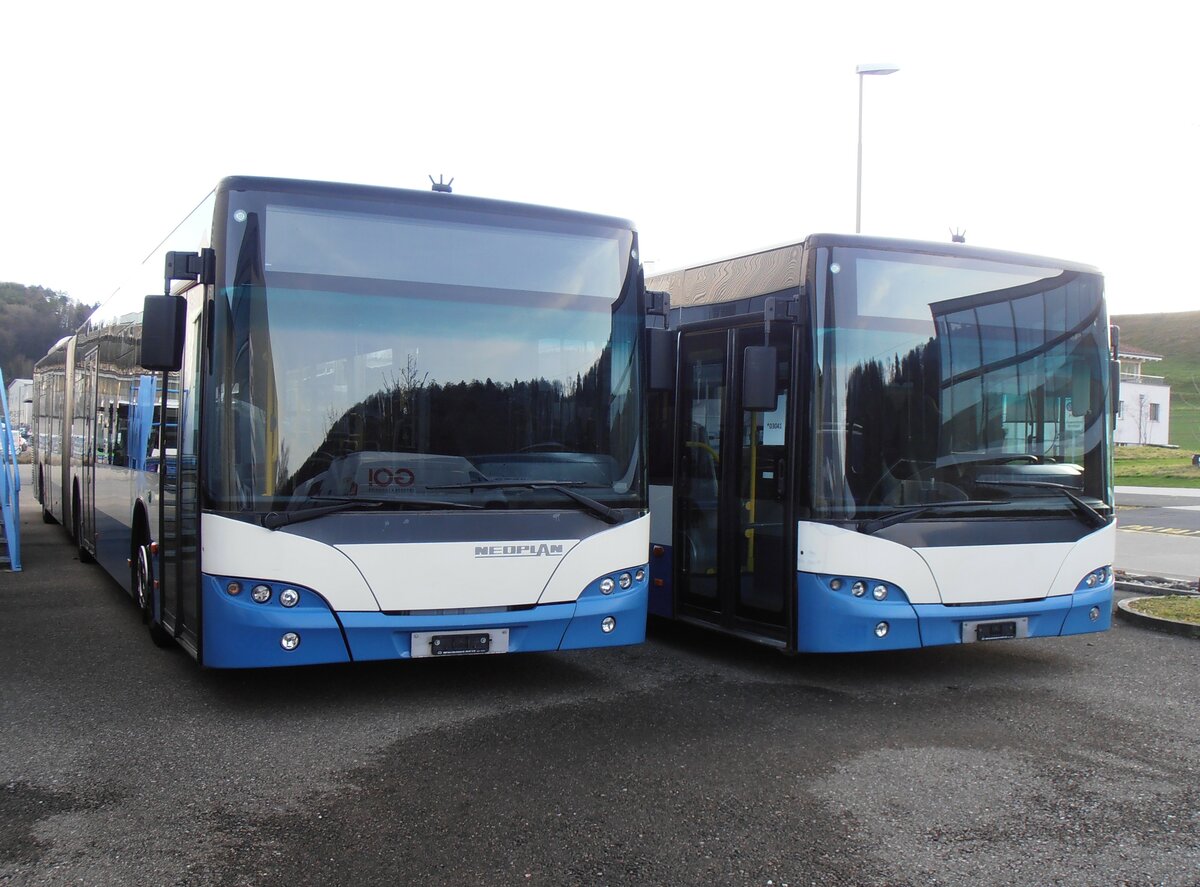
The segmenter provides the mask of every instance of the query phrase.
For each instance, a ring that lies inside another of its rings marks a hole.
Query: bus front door
[[[743,355],[746,347],[765,344],[762,324],[730,330],[684,332],[680,344],[681,375],[678,408],[675,485],[676,612],[683,618],[782,647],[788,643],[793,570],[786,570],[792,543],[787,534],[787,470],[791,432],[787,423],[792,326],[773,324],[769,344],[776,347],[778,402],[774,412],[742,411],[740,400]]]

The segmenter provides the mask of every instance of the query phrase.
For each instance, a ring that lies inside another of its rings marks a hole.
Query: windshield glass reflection
[[[1108,501],[1107,454],[1109,431],[1105,417],[1107,334],[1100,277],[1092,274],[954,258],[844,249],[822,250],[826,270],[819,277],[820,432],[816,452],[816,499],[823,514],[837,518],[869,517],[934,503],[972,502],[970,514],[980,514],[980,500],[992,501],[998,511],[1062,510],[1071,504],[1045,484],[1063,486],[1103,506]]]
[[[567,483],[610,505],[641,507],[645,495],[641,477],[637,275],[627,273],[631,232],[572,236],[444,222],[423,227],[423,246],[437,242],[430,232],[444,229],[460,250],[512,248],[521,262],[496,262],[496,287],[487,287],[478,261],[447,269],[453,249],[440,259],[424,249],[384,255],[388,238],[408,236],[415,223],[335,214],[332,237],[362,238],[370,231],[372,249],[328,250],[328,263],[297,248],[302,237],[312,239],[319,214],[267,213],[266,220],[286,219],[287,232],[268,236],[265,261],[254,253],[263,245],[258,216],[250,212],[229,237],[241,239],[229,286],[215,307],[213,404],[222,430],[208,441],[217,451],[208,493],[231,510],[297,509],[334,496],[375,501],[408,498],[515,507],[571,507],[562,495],[543,489],[473,488],[471,482],[535,480]],[[538,254],[546,260],[540,270],[526,267]],[[589,255],[577,274],[567,271]],[[362,276],[344,276],[357,266]]]

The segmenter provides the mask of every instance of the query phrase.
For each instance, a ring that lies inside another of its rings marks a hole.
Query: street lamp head
[[[899,70],[899,66],[894,64],[878,63],[872,64],[860,64],[856,66],[856,73],[859,75],[885,75],[894,73]]]

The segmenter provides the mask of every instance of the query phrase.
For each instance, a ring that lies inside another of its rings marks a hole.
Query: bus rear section
[[[648,535],[642,396],[646,299],[636,233],[627,220],[442,193],[251,177],[226,178],[116,295],[103,304],[74,339],[77,402],[72,412],[97,424],[78,438],[79,542],[142,606],[154,642],[181,646],[207,667],[248,667],[600,647],[641,642],[645,629]]]
[[[671,404],[657,394],[651,401],[652,611],[795,651],[841,652],[984,642],[1100,631],[1110,627],[1115,533],[1110,470],[1112,399],[1109,336],[1100,274],[1084,265],[953,245],[817,234],[802,243],[662,276],[649,284],[672,291],[672,327],[678,331],[678,380]]]

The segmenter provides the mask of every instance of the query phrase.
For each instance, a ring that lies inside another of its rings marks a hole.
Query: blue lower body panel
[[[875,600],[868,591],[864,597],[855,597],[849,592],[850,582],[843,579],[842,589],[835,591],[830,586],[831,578],[807,573],[797,573],[797,652],[850,652],[905,649],[922,646],[916,610],[890,585],[889,598],[882,601]],[[882,622],[887,624],[887,634],[882,637],[877,636],[876,629]]]
[[[646,592],[644,584],[635,591],[619,592],[602,598],[584,597],[573,603],[545,604],[522,610],[494,613],[469,613],[458,615],[421,615],[399,616],[382,613],[354,612],[340,614],[353,660],[407,659],[412,657],[411,637],[413,632],[509,629],[509,653],[606,647],[640,643],[644,640],[646,619]],[[612,632],[604,632],[600,623],[609,615],[616,621]]]
[[[225,590],[230,582],[240,580],[204,575],[203,580],[203,616],[202,661],[205,666],[216,668],[250,668],[346,662],[350,660],[340,624],[326,602],[312,591],[294,586],[273,585],[271,599],[265,603],[256,603],[251,596],[251,583],[241,579],[242,589],[237,596],[231,596]],[[287,609],[278,602],[279,592],[286,587],[299,590],[300,600],[297,606]],[[281,642],[286,633],[298,634],[301,642],[292,650],[285,650]]]
[[[851,582],[846,579],[837,591],[830,587],[834,577],[797,573],[797,650],[801,652],[855,652],[904,649],[962,643],[964,622],[1027,620],[1028,637],[1047,637],[1106,631],[1111,625],[1113,580],[1096,587],[1034,601],[955,606],[935,604],[910,605],[900,589],[886,582],[868,581],[866,594],[857,598],[850,593]],[[871,591],[879,584],[887,589],[885,600],[876,600]]]
[[[271,584],[273,594],[265,603],[255,603],[250,592],[256,581],[204,576],[203,665],[215,668],[250,668],[412,658],[411,637],[413,632],[509,629],[508,652],[547,651],[640,644],[645,638],[647,603],[647,581],[635,582],[631,588],[604,595],[598,591],[598,582],[590,584],[576,602],[547,604],[514,611],[405,615],[376,612],[334,612],[317,592],[294,585]],[[299,592],[299,603],[285,609],[278,600],[284,587]],[[291,633],[300,637],[292,650],[283,648],[283,636]],[[235,597],[225,591],[231,581],[240,582],[243,588]],[[606,632],[603,627],[606,616],[615,621],[611,630]]]
[[[652,554],[649,565],[650,577],[648,612],[652,615],[668,618],[674,618],[673,566],[672,549],[667,546],[652,546]]]
[[[919,605],[915,607],[918,614],[923,646],[962,643],[962,623],[970,621],[1028,619],[1028,637],[1051,637],[1105,631],[1111,626],[1111,619],[1113,586],[1110,582],[1105,585],[1068,595],[1061,595],[1028,602],[966,606]],[[1094,608],[1098,611],[1095,620],[1090,616]]]

